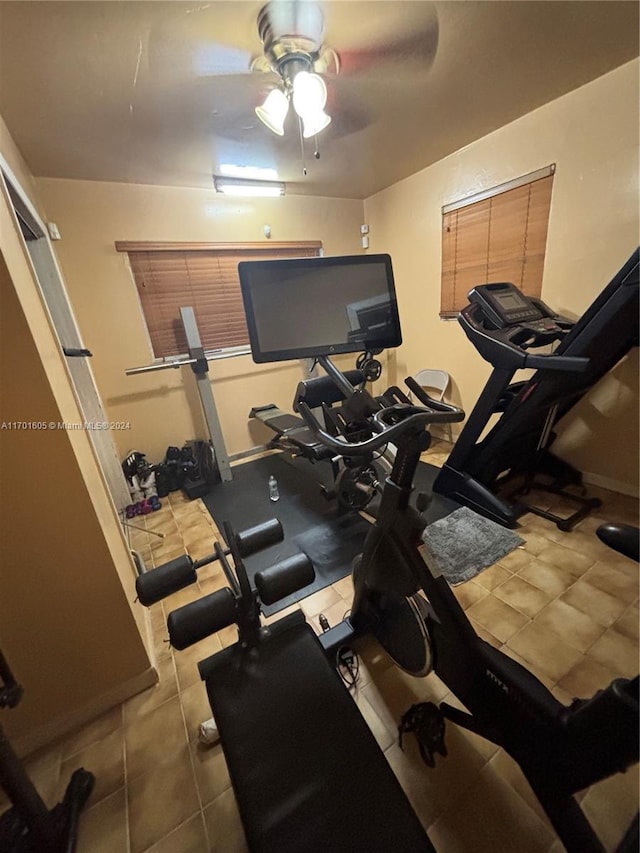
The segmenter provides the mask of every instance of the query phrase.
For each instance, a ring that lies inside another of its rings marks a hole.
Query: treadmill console
[[[542,347],[562,339],[574,325],[572,321],[553,312],[542,300],[524,295],[513,283],[491,283],[477,286],[468,293],[469,303],[460,313],[459,320],[465,331],[481,354],[494,366],[515,367],[533,366],[533,356],[526,354],[529,349]],[[551,363],[549,357],[545,355],[536,367]],[[555,358],[554,367],[560,368],[560,361]]]
[[[533,322],[543,319],[543,314],[530,298],[526,296],[514,285],[510,283],[493,283],[477,286],[469,292],[468,297],[471,303],[475,303],[480,306],[490,328],[500,329],[516,325],[528,325]]]
[[[565,319],[554,314],[541,300],[524,295],[513,283],[493,283],[475,286],[468,295],[470,306],[486,330],[507,332],[511,342],[522,347],[540,347],[557,340],[567,328]]]

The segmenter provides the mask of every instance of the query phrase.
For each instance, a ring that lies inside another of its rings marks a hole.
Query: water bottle
[[[269,494],[270,500],[275,502],[279,500],[279,493],[277,481],[274,475],[270,475],[268,483],[269,487]]]

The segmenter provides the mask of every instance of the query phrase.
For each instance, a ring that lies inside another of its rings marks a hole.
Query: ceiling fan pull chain
[[[318,138],[316,134],[314,137],[314,158],[317,160],[321,159],[320,158],[320,154],[319,149]]]
[[[300,144],[301,148],[302,166],[302,170],[303,176],[307,177],[307,170],[305,160],[305,155],[304,144],[302,123],[302,119],[298,115],[298,121]]]

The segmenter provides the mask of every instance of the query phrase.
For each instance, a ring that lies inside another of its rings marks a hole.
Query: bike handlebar
[[[337,454],[344,456],[366,454],[394,441],[403,434],[414,427],[422,427],[430,423],[445,423],[458,422],[464,419],[464,412],[456,406],[430,398],[413,379],[405,380],[407,385],[426,406],[421,407],[403,403],[386,407],[375,413],[371,420],[371,425],[376,435],[359,442],[349,442],[326,432],[306,403],[299,401],[298,411],[319,441]],[[402,416],[402,420],[392,424],[385,423],[389,418]]]

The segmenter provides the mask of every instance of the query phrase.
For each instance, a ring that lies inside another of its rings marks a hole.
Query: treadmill
[[[582,474],[549,451],[555,437],[554,427],[592,387],[638,343],[640,249],[636,250],[576,323],[553,312],[542,300],[524,295],[514,284],[496,283],[477,286],[469,294],[469,305],[462,310],[458,321],[479,353],[494,368],[448,459],[434,483],[434,491],[448,497],[507,527],[517,527],[519,515],[531,511],[555,522],[562,531],[570,530],[601,502],[566,490],[566,486],[582,486]],[[561,517],[522,499],[534,489],[552,492],[578,507],[569,517]],[[511,384],[515,371],[532,367],[536,372],[528,380]],[[479,439],[492,414],[500,413],[500,417],[484,438]],[[535,352],[551,343],[556,345],[552,353]]]

